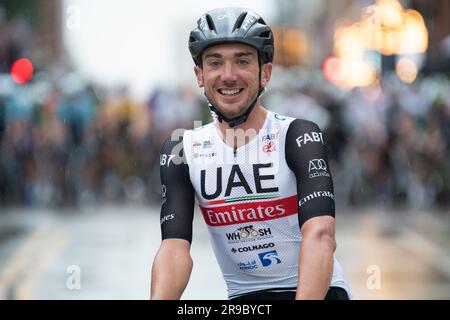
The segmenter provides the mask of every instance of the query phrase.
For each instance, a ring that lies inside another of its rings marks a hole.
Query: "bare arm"
[[[296,299],[300,300],[311,299],[324,299],[329,288],[333,270],[333,256],[336,246],[334,235],[335,223],[333,217],[327,216],[322,216],[310,219],[302,226],[303,240],[301,246],[301,251],[299,257],[299,272]]]
[[[335,250],[335,239],[334,235],[335,227],[335,211],[333,182],[329,168],[324,137],[319,127],[314,123],[306,120],[296,119],[290,124],[286,138],[286,161],[296,177],[298,202],[299,223],[303,236],[299,257],[298,268],[297,299],[325,299],[332,277],[333,267],[333,254]]]
[[[190,255],[190,247],[192,239],[192,225],[194,210],[194,190],[189,178],[189,170],[185,161],[182,161],[182,154],[177,154],[174,148],[178,146],[181,142],[167,139],[163,145],[161,153],[160,163],[160,167],[162,190],[162,200],[160,220],[161,228],[162,242],[153,262],[150,295],[151,299],[180,299],[181,296],[188,283],[192,269],[192,259]]]
[[[193,263],[190,254],[190,244],[188,241],[181,239],[167,239],[162,241],[160,248],[154,260],[152,268],[151,293],[150,295],[153,300],[165,299],[174,300],[180,299],[188,283],[191,274]]]

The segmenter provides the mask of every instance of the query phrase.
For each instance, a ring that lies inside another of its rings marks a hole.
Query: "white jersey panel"
[[[214,122],[197,129],[185,131],[183,145],[191,179],[201,211],[208,228],[214,252],[227,285],[229,297],[261,290],[297,288],[298,256],[302,237],[298,223],[297,190],[295,176],[288,166],[285,159],[285,137],[290,124],[295,118],[285,117],[268,111],[263,127],[250,142],[236,150],[224,143]],[[350,294],[338,263],[335,258],[335,267],[331,285],[342,287]]]

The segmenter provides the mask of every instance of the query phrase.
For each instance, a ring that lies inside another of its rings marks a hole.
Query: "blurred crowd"
[[[176,128],[192,128],[195,120],[212,121],[201,89],[184,87],[154,89],[146,103],[139,103],[131,96],[126,87],[106,89],[87,82],[77,72],[66,72],[57,76],[39,69],[30,83],[21,85],[14,82],[8,72],[11,61],[4,60],[6,53],[17,48],[16,38],[3,36],[0,40],[0,175],[0,206],[39,206],[78,207],[101,203],[160,203],[159,170],[159,153],[162,141]],[[402,83],[393,72],[384,74],[377,83],[371,86],[344,91],[333,86],[324,79],[321,70],[294,68],[285,69],[276,67],[268,92],[263,97],[263,105],[271,110],[285,115],[312,120],[319,124],[325,135],[338,204],[350,205],[404,206],[410,208],[448,207],[450,203],[450,75],[434,72],[419,76],[415,82],[409,85]]]
[[[343,205],[355,205],[374,204],[378,206],[400,206],[417,209],[435,207],[446,208],[450,203],[450,103],[450,82],[447,75],[435,73],[420,77],[411,85],[403,84],[394,72],[388,73],[377,83],[369,87],[358,88],[345,92],[324,81],[320,71],[298,71],[288,72],[284,70],[277,76],[282,79],[266,102],[272,109],[291,116],[315,121],[323,129],[328,145],[328,151],[334,177],[336,200]]]
[[[46,79],[36,79],[28,85],[14,85],[6,74],[0,78],[0,178],[0,200],[2,205],[28,205],[82,206],[100,202],[120,203],[124,200],[141,203],[155,200],[159,192],[159,151],[162,140],[175,128],[191,126],[196,115],[189,113],[193,120],[182,117],[188,110],[190,101],[189,92],[178,91],[174,92],[159,90],[154,93],[148,104],[139,103],[132,99],[125,87],[107,91],[85,82],[76,73],[68,73],[56,85]],[[185,113],[176,109],[185,107]],[[192,107],[192,112],[199,108]]]
[[[195,120],[210,121],[210,117],[200,92],[182,88],[174,90],[156,89],[146,104],[133,101],[125,87],[111,91],[101,90],[85,82],[75,72],[64,76],[57,84],[39,78],[27,85],[14,85],[7,74],[0,77],[0,205],[36,205],[81,206],[101,202],[119,203],[125,201],[146,203],[159,201],[159,152],[162,141],[176,128],[192,128]],[[326,137],[338,201],[346,205],[376,204],[389,206],[398,205],[421,208],[449,205],[450,193],[450,80],[442,75],[433,75],[419,79],[412,85],[404,85],[392,75],[379,85],[342,92],[323,81],[320,85],[303,83],[307,71],[280,70],[274,74],[273,87],[263,98],[263,104],[271,110],[290,116],[312,120],[319,124]],[[320,82],[320,73],[315,76]]]

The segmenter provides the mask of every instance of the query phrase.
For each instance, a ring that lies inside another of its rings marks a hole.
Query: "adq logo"
[[[325,161],[322,159],[311,159],[309,163],[309,172],[311,172],[313,170],[327,170],[327,166]]]

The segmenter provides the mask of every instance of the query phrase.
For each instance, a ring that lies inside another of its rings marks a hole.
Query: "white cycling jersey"
[[[214,122],[197,129],[185,131],[182,142],[185,162],[184,169],[172,169],[172,173],[177,170],[180,174],[163,174],[177,166],[164,164],[161,175],[165,192],[162,213],[163,238],[179,237],[191,240],[192,234],[184,229],[191,219],[190,212],[174,212],[176,205],[169,202],[177,201],[175,188],[181,189],[192,188],[187,194],[194,194],[208,228],[213,249],[227,285],[229,298],[258,291],[267,290],[274,291],[297,290],[298,258],[302,239],[301,226],[310,218],[322,215],[334,215],[334,198],[331,177],[326,157],[322,132],[312,122],[282,116],[268,111],[264,125],[251,141],[235,150],[225,143]],[[351,298],[351,292],[345,280],[339,262],[334,258],[333,274],[330,286],[344,288]],[[162,152],[167,160],[171,154]]]

